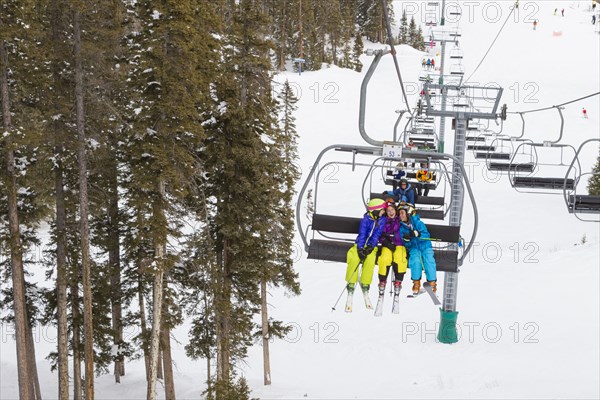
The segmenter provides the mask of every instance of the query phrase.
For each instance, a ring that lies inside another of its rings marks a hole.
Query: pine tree
[[[357,71],[361,72],[363,66],[361,61],[360,60],[360,56],[362,55],[363,51],[363,43],[361,34],[358,32],[354,40],[354,43],[352,55],[352,68]]]
[[[587,189],[590,195],[600,196],[600,155],[599,155],[596,163],[592,171],[592,175],[589,179]]]
[[[303,38],[303,49],[304,58],[306,61],[303,68],[307,70],[319,70],[324,61],[323,56],[324,42],[323,44],[317,23],[313,1],[315,0],[302,0],[302,16]]]
[[[403,10],[400,27],[399,36],[399,43],[402,44],[408,44],[408,24],[407,19],[406,12],[407,11]]]
[[[418,50],[425,51],[425,41],[422,29],[419,25],[413,47]]]
[[[342,56],[340,62],[337,64],[341,67],[346,68],[353,68],[352,61],[352,40],[355,36],[355,28],[354,19],[350,5],[346,4],[344,7],[342,14],[342,27],[341,31],[340,44],[342,48]]]
[[[275,54],[276,58],[276,64],[279,70],[285,70],[285,63],[288,57],[299,57],[299,55],[291,54],[291,40],[292,34],[295,30],[292,25],[296,22],[293,17],[298,6],[295,0],[282,0],[272,3],[273,9],[273,38],[276,46],[276,50]]]
[[[345,32],[344,34],[345,27],[343,21],[340,0],[329,0],[318,3],[326,6],[324,10],[325,12],[326,20],[324,24],[324,33],[329,39],[329,43],[331,54],[331,61],[334,65],[338,65],[338,50],[343,47]]]
[[[261,330],[264,365],[264,385],[271,385],[269,341],[272,337],[283,337],[287,332],[280,321],[269,320],[267,305],[267,288],[269,284],[276,286],[283,286],[294,294],[300,293],[297,275],[293,270],[291,256],[294,227],[293,213],[288,212],[284,213],[270,212],[270,228],[263,237],[266,256],[261,273]],[[294,185],[299,176],[299,172],[295,164],[297,157],[297,137],[294,113],[297,101],[287,80],[278,96],[281,109],[281,115],[278,130],[274,132],[273,143],[267,151],[274,177],[273,204],[277,204],[276,209],[293,210],[293,203]]]
[[[363,30],[368,39],[374,42],[388,43],[387,26],[385,23],[385,19],[381,0],[365,0],[365,7],[362,8],[366,10],[366,17],[364,20]],[[387,0],[387,14],[391,25],[393,25],[394,14],[391,1]]]
[[[407,40],[406,44],[407,44],[412,47],[415,47],[415,43],[417,39],[417,30],[416,23],[413,16],[411,19],[408,28],[407,36]]]
[[[34,54],[35,40],[30,35],[36,31],[28,31],[28,24],[37,10],[31,2],[7,1],[0,4],[0,108],[3,134],[1,150],[3,168],[0,174],[3,188],[2,193],[6,194],[8,230],[4,225],[3,236],[8,238],[8,247],[10,251],[10,268],[7,275],[12,279],[12,286],[9,300],[12,304],[15,332],[18,369],[19,392],[20,398],[33,399],[40,399],[40,394],[31,324],[32,318],[31,307],[28,301],[23,254],[26,248],[26,243],[31,239],[26,231],[22,229],[22,225],[36,225],[35,216],[31,221],[27,221],[25,205],[32,204],[28,201],[19,205],[24,190],[29,191],[27,183],[23,180],[21,171],[30,168],[33,147],[27,145],[35,137],[27,135],[40,127],[35,125],[37,113],[34,108],[36,99],[30,90],[31,79],[26,76],[31,67],[37,67]]]
[[[205,120],[200,105],[210,103],[212,75],[219,56],[215,51],[219,45],[214,28],[218,21],[214,5],[210,2],[180,1],[162,9],[148,0],[137,2],[134,12],[139,20],[140,31],[130,37],[130,48],[136,57],[129,76],[132,96],[128,110],[131,121],[127,131],[127,155],[130,162],[128,166],[130,180],[127,184],[127,200],[140,237],[135,239],[144,245],[146,272],[153,277],[152,330],[149,343],[148,399],[156,397],[155,388],[163,320],[164,275],[176,260],[164,251],[168,236],[178,236],[173,226],[176,207],[187,195],[189,183],[197,173],[196,152],[205,134],[202,124]],[[164,298],[168,301],[168,292]]]

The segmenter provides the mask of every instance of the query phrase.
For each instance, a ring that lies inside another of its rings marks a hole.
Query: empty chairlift
[[[462,65],[463,64],[452,64],[450,67],[450,74],[453,75],[460,76],[464,76],[465,73],[464,68]]]
[[[514,151],[512,144],[512,139],[508,137],[496,137],[491,143],[489,147],[486,151],[476,151],[475,156],[476,159],[493,160],[502,160],[507,161],[511,159]]]
[[[564,161],[564,155],[565,151],[572,151],[576,156],[576,150],[572,145],[559,143],[562,138],[564,125],[564,120],[560,106],[556,107],[561,119],[561,127],[559,136],[557,140],[538,143],[530,141],[524,141],[520,144],[515,153],[522,147],[530,147],[536,170],[543,170],[544,175],[533,174],[524,176],[518,169],[509,169],[508,175],[510,183],[514,189],[521,192],[536,193],[555,194],[564,189],[573,190],[575,183],[574,179],[569,178],[565,178],[562,172],[567,165]],[[560,151],[560,157],[558,162],[548,162],[540,158],[539,153],[545,153],[549,155],[553,151]],[[558,166],[560,172],[555,172],[549,176],[545,174],[552,170],[556,171]],[[575,157],[577,163],[580,171],[579,160]]]
[[[535,162],[535,157],[532,149],[527,153],[524,148],[517,148],[508,162],[505,162],[507,158],[499,158],[486,157],[486,165],[489,170],[499,172],[513,173],[530,174],[535,170],[536,163]]]
[[[564,161],[564,156],[565,150],[572,150],[574,155],[576,151],[572,145],[552,143],[547,142],[543,143],[523,142],[517,148],[516,153],[522,147],[530,146],[534,155],[534,161],[536,174],[529,174],[525,175],[520,171],[516,169],[509,169],[508,176],[512,187],[519,192],[551,194],[560,194],[563,189],[572,190],[574,186],[574,179],[570,178],[565,179],[564,172],[567,165]],[[549,156],[550,150],[560,151],[560,157],[558,162],[541,162],[539,153],[547,153]],[[577,170],[581,169],[577,159]],[[556,172],[549,174],[547,173],[553,170]],[[543,170],[544,174],[538,172]]]
[[[600,195],[582,194],[577,192],[577,188],[581,185],[585,187],[588,183],[588,179],[593,176],[598,176],[600,173],[591,171],[582,173],[581,170],[577,171],[576,165],[580,164],[580,157],[582,149],[588,144],[594,142],[600,143],[600,139],[590,139],[583,142],[575,152],[575,156],[570,165],[564,178],[565,182],[569,179],[573,179],[574,183],[570,190],[565,183],[563,190],[563,195],[567,206],[568,212],[574,214],[579,220],[587,222],[600,222],[600,218],[592,219],[588,218],[584,218],[580,215],[587,214],[593,214],[600,215]]]
[[[457,60],[459,61],[463,59],[464,52],[457,46],[450,50],[449,56],[451,60]]]

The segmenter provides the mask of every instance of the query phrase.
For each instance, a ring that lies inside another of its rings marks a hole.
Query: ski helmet
[[[408,216],[415,215],[416,211],[413,204],[408,203],[404,202],[400,202],[400,203],[398,206],[398,211],[402,209],[405,210]]]
[[[382,199],[376,198],[372,199],[368,202],[367,207],[368,211],[371,212],[384,209],[387,207],[388,202]]]

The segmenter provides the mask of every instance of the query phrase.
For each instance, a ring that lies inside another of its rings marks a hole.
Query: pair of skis
[[[435,305],[440,305],[441,303],[434,292],[429,282],[425,282],[424,281],[423,286],[424,289],[421,289],[418,293],[414,294],[410,294],[406,297],[410,298],[414,298],[417,297],[421,294],[427,292]]]
[[[441,303],[434,292],[429,282],[425,282],[422,289],[417,294],[409,294],[407,298],[413,298],[417,297],[421,294],[427,292],[431,299],[435,305],[440,305]],[[375,316],[381,316],[383,311],[383,306],[385,293],[380,293],[378,299],[375,309]],[[400,290],[394,292],[392,308],[392,314],[399,314],[399,298]],[[345,310],[347,313],[352,312],[352,307],[354,291],[348,291],[348,295]],[[365,305],[365,307],[370,310],[374,308],[373,307],[367,291],[362,291]]]
[[[392,307],[392,314],[399,314],[399,300],[401,287],[394,287],[394,291]],[[374,315],[377,317],[382,315],[383,309],[383,305],[385,294],[385,292],[381,293],[380,291]]]
[[[375,316],[380,316],[382,315],[385,293],[379,295],[378,300],[375,309]],[[394,292],[392,311],[393,314],[399,314],[399,298],[400,290]],[[352,307],[354,291],[348,291],[348,295],[346,303],[345,312],[352,312]],[[365,305],[365,307],[370,310],[373,309],[373,306],[367,291],[362,291]]]
[[[346,304],[345,308],[345,312],[349,313],[352,312],[352,308],[354,291],[348,291],[348,292]],[[368,291],[363,291],[361,290],[363,294],[365,305],[367,309],[373,309],[372,304],[368,295]]]

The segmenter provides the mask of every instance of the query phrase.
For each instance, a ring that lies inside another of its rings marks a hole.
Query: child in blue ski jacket
[[[406,179],[401,179],[399,187],[393,191],[387,191],[383,194],[398,196],[398,201],[401,202],[409,203],[413,205],[415,204],[415,193],[414,188],[410,185]]]
[[[369,210],[364,215],[359,227],[359,233],[355,241],[355,245],[350,248],[347,254],[347,259],[346,282],[348,282],[347,288],[349,292],[353,292],[356,283],[358,279],[358,271],[360,263],[363,262],[362,271],[360,277],[360,283],[363,291],[368,292],[372,280],[377,252],[376,248],[380,237],[385,227],[386,219],[384,215],[387,204],[386,200],[378,199],[373,199],[369,201],[367,208]]]
[[[408,265],[411,270],[411,278],[413,281],[413,293],[416,294],[420,291],[422,272],[424,269],[426,278],[435,293],[436,291],[436,264],[432,247],[429,233],[426,226],[417,215],[410,215],[406,208],[399,208],[400,228],[400,232],[403,237],[408,253]]]

